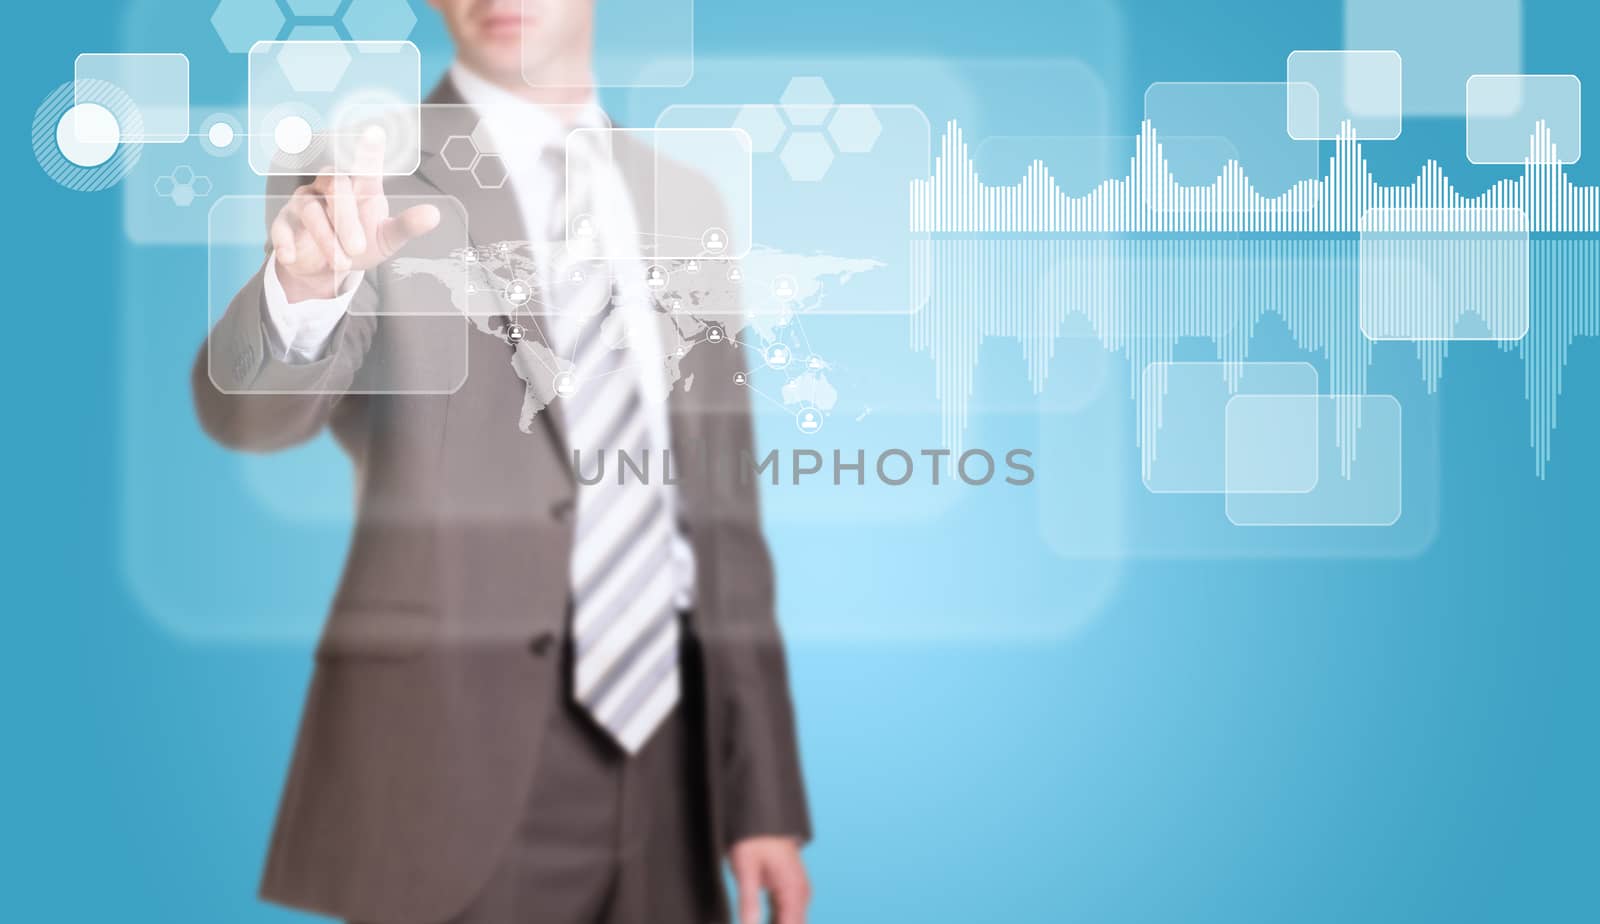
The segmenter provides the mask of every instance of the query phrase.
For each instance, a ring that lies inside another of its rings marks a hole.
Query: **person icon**
[[[680,313],[682,309],[681,299],[675,298],[671,300],[669,307],[671,313],[676,314]]]
[[[577,392],[577,382],[572,372],[564,371],[557,374],[553,380],[553,388],[558,397],[569,398]]]
[[[468,264],[473,264],[478,262],[479,256],[476,249],[470,247],[463,250],[463,261]]]
[[[797,292],[797,286],[793,277],[785,274],[775,278],[772,287],[772,292],[779,300],[788,301],[794,298]]]
[[[568,277],[568,281],[574,285],[580,285],[584,280],[584,275],[580,268],[573,268]]]
[[[736,372],[733,377],[734,385],[743,386],[747,384],[747,375],[743,372]]]
[[[743,278],[742,270],[738,266],[734,266],[728,271],[727,278],[733,282],[740,282]]]
[[[713,325],[707,330],[707,341],[713,344],[717,344],[723,342],[723,333],[720,327]]]
[[[814,434],[820,430],[822,425],[822,414],[813,407],[804,407],[797,414],[796,418],[797,428],[807,435]]]
[[[788,346],[780,342],[770,345],[765,352],[765,362],[771,369],[782,369],[790,363],[791,355]]]
[[[700,271],[700,266],[697,260],[691,259],[686,262],[684,266],[685,272],[692,274],[698,274]]]
[[[587,215],[581,215],[574,221],[573,232],[573,236],[577,238],[586,240],[591,239],[594,235],[594,229],[592,219]]]
[[[526,335],[526,329],[519,323],[513,322],[507,326],[506,334],[507,340],[513,347],[523,341]]]
[[[808,369],[815,371],[819,371],[824,368],[824,363],[820,357],[814,355],[808,358],[807,365]]]
[[[714,227],[707,230],[703,236],[702,241],[703,247],[712,254],[719,254],[727,249],[727,239],[725,233],[719,228]]]
[[[508,283],[504,292],[505,299],[513,305],[519,306],[528,302],[532,294],[532,288],[525,280],[515,279]]]
[[[646,276],[647,285],[655,289],[659,289],[665,286],[667,282],[667,275],[665,270],[659,265],[652,265],[647,269]]]

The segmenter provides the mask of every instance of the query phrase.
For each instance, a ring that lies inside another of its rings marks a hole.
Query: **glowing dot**
[[[103,106],[92,103],[81,103],[68,110],[58,123],[56,138],[58,147],[67,160],[81,167],[90,168],[104,163],[113,156],[121,140],[120,128],[114,115]]]
[[[228,123],[219,121],[210,126],[207,133],[207,137],[211,145],[217,148],[226,148],[233,143],[235,135],[233,127]]]
[[[276,124],[273,133],[274,141],[279,150],[286,154],[293,155],[301,154],[310,146],[312,139],[312,130],[310,124],[302,116],[287,116]]]

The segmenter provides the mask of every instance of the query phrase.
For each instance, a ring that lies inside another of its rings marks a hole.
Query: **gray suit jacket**
[[[423,924],[448,918],[468,905],[511,840],[536,767],[554,685],[546,681],[566,629],[575,485],[563,452],[559,401],[544,411],[533,435],[517,428],[524,391],[505,343],[431,307],[406,304],[420,289],[381,267],[364,278],[356,304],[383,307],[383,316],[345,316],[323,358],[307,364],[279,363],[265,346],[260,272],[238,293],[201,348],[192,376],[197,412],[206,432],[229,447],[264,452],[297,444],[329,427],[357,469],[358,515],[344,572],[324,630],[265,871],[261,894],[267,899],[350,919]],[[782,648],[773,613],[773,579],[753,485],[688,467],[679,485],[682,517],[697,560],[697,605],[688,628],[699,649],[712,826],[720,847],[755,833],[810,835]],[[743,365],[738,348],[701,344],[682,363],[694,387],[674,389],[669,406],[675,452],[704,450],[721,459],[751,449],[752,430],[746,393],[731,381]],[[425,112],[420,170],[385,184],[390,197],[449,194],[467,207],[474,244],[526,238],[509,189],[481,190],[468,172],[450,170],[439,154],[447,137],[471,132],[469,110]],[[385,393],[399,383],[447,381],[460,388],[438,396]],[[686,172],[669,182],[708,204],[716,198],[703,179]],[[428,98],[433,104],[461,102],[447,80]],[[284,195],[298,182],[282,178],[271,190]],[[655,198],[635,195],[644,210]]]

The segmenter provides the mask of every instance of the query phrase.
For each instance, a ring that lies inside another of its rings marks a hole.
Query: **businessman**
[[[469,318],[438,310],[439,292],[398,269],[401,260],[453,254],[444,203],[461,204],[475,251],[509,241],[561,242],[567,214],[592,212],[597,235],[633,240],[655,225],[662,200],[714,208],[711,184],[684,169],[644,179],[596,170],[581,183],[569,183],[564,144],[571,129],[607,126],[591,91],[592,0],[431,0],[456,43],[457,59],[424,108],[416,173],[382,178],[376,169],[274,178],[266,260],[214,325],[193,367],[193,389],[201,425],[226,446],[262,452],[298,444],[329,428],[355,466],[358,516],[340,584],[326,622],[263,878],[264,898],[364,924],[701,924],[731,917],[721,873],[726,858],[737,886],[739,920],[802,924],[810,892],[799,849],[811,837],[768,560],[752,482],[686,466],[677,482],[575,478],[572,452],[692,450],[728,459],[750,451],[751,427],[739,349],[715,339],[673,354],[637,262],[613,261],[567,278],[557,248],[538,247],[542,312]],[[448,138],[478,132],[489,110],[503,116],[487,124],[510,180],[490,190],[441,155]],[[368,133],[356,164],[382,160],[383,134]],[[659,380],[667,363],[679,379],[668,395]],[[294,580],[261,562],[261,581]],[[534,354],[564,359],[553,369],[526,360]],[[632,209],[588,207],[603,199]]]

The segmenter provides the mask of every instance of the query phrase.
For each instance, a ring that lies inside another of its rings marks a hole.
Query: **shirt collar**
[[[463,101],[477,110],[481,122],[487,126],[500,149],[534,151],[562,147],[569,132],[575,128],[610,128],[611,124],[592,93],[586,101],[574,104],[546,105],[532,102],[484,78],[457,60],[451,64],[450,77]]]

